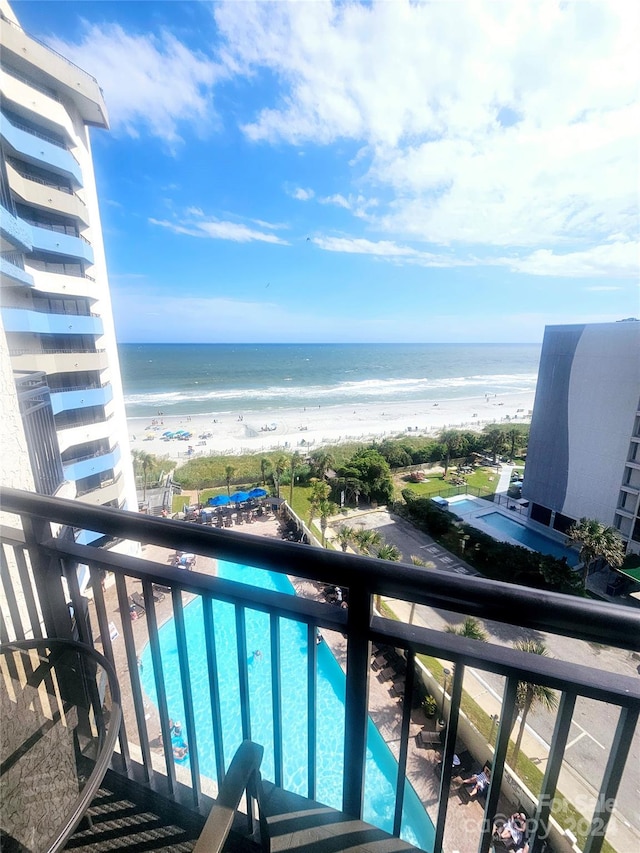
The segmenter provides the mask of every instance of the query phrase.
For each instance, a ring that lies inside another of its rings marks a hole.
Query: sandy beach
[[[181,462],[199,456],[257,453],[276,450],[290,453],[296,450],[303,453],[324,445],[356,441],[370,441],[399,436],[435,435],[444,428],[481,429],[488,424],[504,422],[508,419],[517,422],[529,422],[535,393],[520,392],[449,400],[352,405],[307,407],[222,414],[217,415],[165,416],[160,410],[154,418],[128,418],[128,429],[131,448]],[[192,434],[188,441],[165,437],[164,432],[185,430]]]

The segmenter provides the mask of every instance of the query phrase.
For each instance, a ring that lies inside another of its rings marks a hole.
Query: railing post
[[[74,639],[72,623],[62,584],[62,567],[60,561],[53,557],[44,557],[39,544],[52,537],[50,523],[34,516],[23,515],[22,520],[26,546],[29,554],[33,575],[47,636],[66,639]]]
[[[343,787],[343,812],[361,819],[363,802],[368,713],[368,701],[370,644],[369,635],[372,607],[372,599],[371,592],[363,586],[351,584],[349,589],[347,668],[345,699],[345,733]]]

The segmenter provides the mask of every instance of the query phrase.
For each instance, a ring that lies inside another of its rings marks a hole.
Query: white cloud
[[[324,251],[352,254],[370,255],[380,259],[404,262],[430,267],[445,267],[468,266],[476,263],[473,261],[451,255],[436,254],[415,249],[411,247],[399,245],[392,241],[373,241],[363,238],[339,237],[313,237],[312,242]]]
[[[313,199],[315,194],[313,190],[309,188],[306,189],[299,187],[291,192],[292,197],[298,200],[303,201],[307,201]]]
[[[104,91],[112,129],[137,138],[143,130],[172,144],[180,141],[179,127],[188,124],[199,132],[216,118],[212,101],[212,91],[214,84],[229,73],[220,64],[203,55],[190,50],[172,34],[165,30],[158,36],[149,34],[139,35],[127,33],[117,24],[85,25],[81,41],[76,44],[49,38],[48,43],[56,50],[96,77]]]
[[[204,237],[241,243],[254,242],[262,242],[283,245],[289,245],[289,243],[274,234],[258,231],[240,223],[221,220],[205,220],[178,222],[150,218],[149,223],[166,228],[177,234],[203,238]]]
[[[374,2],[369,4],[293,3],[223,3],[215,7],[216,21],[228,44],[225,59],[239,74],[255,74],[264,68],[282,83],[271,101],[243,126],[249,139],[277,143],[327,145],[350,140],[360,147],[349,163],[358,190],[368,183],[387,202],[373,215],[352,203],[346,190],[319,200],[343,207],[366,219],[388,238],[459,247],[470,253],[493,247],[510,247],[520,252],[513,265],[565,275],[571,261],[590,274],[628,275],[628,253],[608,246],[615,240],[623,246],[638,229],[638,172],[637,139],[639,130],[637,45],[640,40],[640,5],[626,2],[567,3],[555,0],[539,3],[474,2],[448,3]],[[604,263],[592,252],[601,247]]]
[[[637,279],[638,275],[640,245],[630,241],[596,246],[587,250],[570,252],[560,254],[547,249],[540,249],[525,257],[517,259],[500,259],[495,263],[503,263],[515,271],[540,276],[556,276],[576,278],[603,277],[620,277]],[[591,290],[615,290],[620,288],[608,286],[587,288]]]

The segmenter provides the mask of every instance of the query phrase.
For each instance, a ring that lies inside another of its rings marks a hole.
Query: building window
[[[532,503],[531,509],[530,518],[539,523],[549,526],[551,518],[551,509],[538,504]]]

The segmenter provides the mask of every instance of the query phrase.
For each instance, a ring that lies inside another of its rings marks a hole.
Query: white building
[[[592,518],[618,529],[629,551],[640,552],[640,523],[638,519],[640,496],[640,322],[630,320],[614,323],[546,327],[545,331],[528,450],[523,496],[530,501],[530,517],[563,533],[572,522],[583,517]]]
[[[30,471],[21,473],[12,466],[3,465],[3,484],[35,488],[37,492],[73,497],[83,502],[137,510],[137,503],[129,446],[89,134],[89,127],[109,127],[102,91],[94,78],[23,31],[6,0],[0,0],[1,181],[0,212],[1,331],[0,345],[4,375],[1,390],[3,450],[14,445],[16,429],[11,414],[20,413]],[[96,539],[96,533],[77,531],[77,541],[88,544]]]

